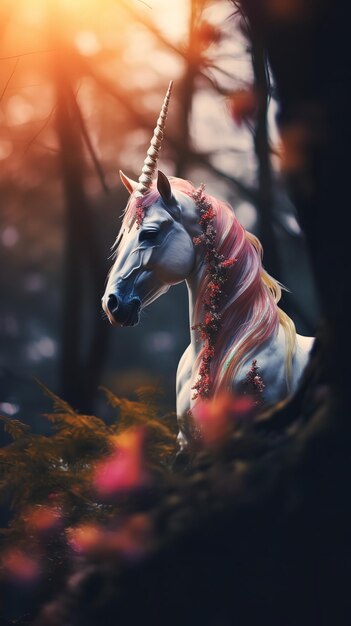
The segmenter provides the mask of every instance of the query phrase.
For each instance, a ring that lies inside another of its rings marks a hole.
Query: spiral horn
[[[170,81],[169,85],[157,123],[150,144],[143,166],[141,174],[138,180],[138,184],[136,190],[137,194],[142,196],[150,189],[157,170],[157,162],[162,141],[164,134],[164,130],[173,83],[173,81]]]

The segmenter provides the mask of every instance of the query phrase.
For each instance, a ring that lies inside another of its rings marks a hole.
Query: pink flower
[[[145,514],[135,514],[119,522],[118,528],[113,529],[91,524],[86,524],[73,528],[67,530],[68,543],[73,551],[80,555],[87,555],[104,556],[113,553],[119,554],[129,560],[136,560],[143,556],[151,547],[153,540],[153,529],[152,522],[149,516]]]
[[[90,553],[100,548],[103,536],[103,532],[97,525],[91,524],[84,524],[74,528],[67,529],[67,537],[68,543],[72,550],[78,554],[85,554]]]
[[[205,236],[201,235],[197,237],[193,237],[193,242],[195,245],[199,245],[203,242],[204,238],[204,237]]]
[[[135,217],[137,225],[137,230],[141,227],[143,220],[145,216],[145,209],[143,205],[143,200],[142,198],[138,198],[136,204],[136,208]]]
[[[201,400],[193,408],[192,413],[197,427],[203,441],[206,445],[210,445],[222,440],[228,429],[227,417],[225,413],[217,410],[218,409],[212,400]]]
[[[212,313],[208,312],[207,312],[205,316],[205,325],[209,325],[214,321],[214,317]]]
[[[2,564],[4,571],[14,582],[27,585],[35,583],[40,578],[41,570],[38,560],[32,556],[16,548],[8,548],[2,556]]]
[[[208,360],[213,358],[215,354],[215,351],[214,346],[207,346],[204,350],[203,355],[203,359],[204,359]]]
[[[257,113],[258,107],[258,99],[257,94],[253,87],[246,89],[240,89],[233,93],[230,103],[231,114],[236,124],[240,125],[254,118]]]
[[[214,215],[214,211],[211,206],[206,212],[201,215],[201,220],[202,222],[209,221],[213,219],[215,214]]]
[[[99,495],[104,496],[109,496],[138,488],[144,485],[147,479],[144,467],[143,450],[145,435],[144,429],[140,428],[132,428],[116,438],[114,442],[116,447],[115,452],[97,466],[95,473],[94,482],[95,488]]]
[[[223,35],[219,28],[215,26],[204,20],[200,25],[197,32],[197,37],[199,42],[202,47],[206,48],[213,43],[219,43]]]
[[[221,262],[220,265],[221,267],[226,268],[232,267],[237,261],[236,257],[235,259],[228,259]]]
[[[52,532],[59,529],[62,523],[62,513],[59,508],[52,506],[42,505],[38,505],[28,510],[24,517],[29,529],[39,534],[44,534]]]
[[[208,285],[208,290],[209,290],[211,295],[214,296],[220,295],[221,291],[220,285],[212,281],[210,281]]]
[[[228,436],[235,426],[239,419],[249,415],[253,407],[253,401],[247,397],[241,396],[236,396],[226,393],[220,395],[210,400],[201,400],[192,408],[192,414],[203,441],[207,445],[211,445],[216,444],[222,441]]]
[[[117,530],[111,533],[107,539],[107,544],[111,549],[116,551],[129,560],[136,560],[143,556],[151,547],[153,540],[153,527],[150,517],[145,514],[135,514],[127,519]]]

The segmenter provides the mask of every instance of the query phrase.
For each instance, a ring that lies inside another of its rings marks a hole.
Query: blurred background
[[[229,201],[242,224],[261,239],[265,252],[263,265],[291,291],[283,294],[282,306],[293,318],[300,334],[314,334],[318,309],[303,236],[281,179],[279,164],[280,147],[274,121],[277,112],[273,89],[259,42],[253,41],[242,17],[233,15],[233,4],[225,0],[180,0],[176,2],[125,0],[2,0],[0,7],[0,237],[1,280],[0,323],[0,413],[33,423],[39,429],[43,427],[40,415],[50,404],[34,379],[38,379],[81,411],[103,414],[107,410],[99,386],[104,385],[119,395],[130,396],[138,386],[154,384],[164,391],[164,404],[174,410],[176,366],[189,338],[186,286],[176,286],[146,311],[138,328],[114,329],[103,319],[100,303],[109,266],[110,249],[116,237],[128,195],[118,179],[119,167],[131,178],[138,177],[170,78],[175,82],[159,167],[166,173],[191,180],[196,186],[205,181],[208,193]]]

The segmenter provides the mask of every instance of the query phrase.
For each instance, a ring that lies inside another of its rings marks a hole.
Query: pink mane
[[[261,256],[261,247],[257,239],[247,233],[235,217],[233,210],[229,205],[210,196],[207,196],[215,212],[216,243],[218,252],[228,259],[236,259],[236,263],[229,269],[223,295],[221,311],[221,328],[215,343],[215,356],[211,364],[214,393],[220,388],[231,389],[234,378],[242,365],[253,358],[263,343],[277,334],[279,327],[279,310],[273,293],[263,280],[263,271]],[[201,307],[208,283],[208,276],[204,275],[195,309],[196,318],[201,315]]]

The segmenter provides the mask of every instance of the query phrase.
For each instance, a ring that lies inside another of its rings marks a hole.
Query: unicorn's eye
[[[154,230],[149,229],[151,230],[145,230],[141,231],[139,237],[139,241],[143,241],[154,240],[156,239],[159,233],[159,230],[153,229]]]

